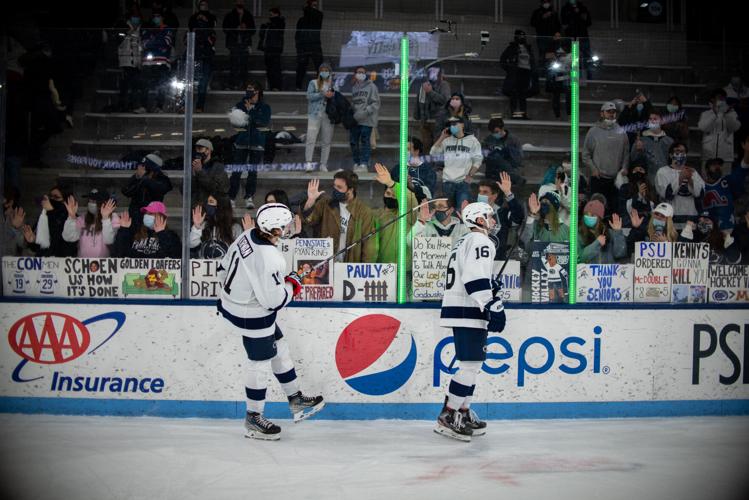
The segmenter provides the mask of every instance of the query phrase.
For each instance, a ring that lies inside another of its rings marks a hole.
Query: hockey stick
[[[315,270],[323,266],[340,255],[344,254],[353,247],[362,243],[402,218],[409,215],[427,205],[439,201],[447,201],[447,198],[436,198],[422,203],[403,214],[389,221],[385,224],[371,231],[358,240],[345,247],[326,259],[319,262],[308,271],[306,271],[298,277],[303,278]]]

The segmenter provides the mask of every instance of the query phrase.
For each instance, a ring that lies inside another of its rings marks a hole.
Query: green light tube
[[[571,96],[570,144],[571,148],[571,193],[569,237],[570,247],[568,304],[576,304],[576,273],[578,246],[578,214],[579,146],[579,41],[572,41],[572,56],[570,76]]]
[[[397,279],[397,303],[402,304],[407,301],[407,253],[409,249],[407,238],[409,217],[404,216],[409,207],[407,203],[408,197],[407,185],[408,171],[408,153],[407,149],[408,137],[408,103],[409,81],[409,40],[406,32],[401,40],[400,89],[400,103],[399,158],[399,182],[398,187],[399,191],[397,195],[400,220],[398,222],[398,248]]]

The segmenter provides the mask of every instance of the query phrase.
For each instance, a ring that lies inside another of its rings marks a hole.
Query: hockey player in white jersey
[[[481,201],[466,206],[463,211],[463,222],[471,230],[455,244],[447,265],[445,291],[442,302],[440,326],[453,329],[456,356],[459,366],[448,387],[448,394],[434,430],[438,433],[463,441],[470,441],[472,436],[485,435],[486,425],[470,407],[477,377],[486,358],[486,345],[489,331],[502,332],[505,325],[505,314],[501,299],[494,294],[499,291],[499,284],[493,280],[492,267],[496,251],[495,245],[488,236],[495,224],[494,212],[491,206]]]
[[[231,329],[241,336],[248,359],[248,367],[245,388],[247,411],[245,421],[246,437],[276,441],[280,436],[281,428],[263,416],[268,374],[272,371],[286,393],[295,423],[319,411],[324,405],[322,396],[306,397],[299,389],[293,361],[289,352],[288,344],[276,322],[277,312],[290,303],[293,297],[301,292],[301,281],[296,273],[286,274],[285,258],[275,246],[285,229],[293,220],[292,214],[285,205],[278,203],[268,203],[259,208],[256,214],[256,227],[243,232],[230,246],[218,269],[220,279],[223,284],[217,311],[228,321]]]

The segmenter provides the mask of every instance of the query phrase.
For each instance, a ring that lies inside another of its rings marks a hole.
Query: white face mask
[[[361,82],[365,80],[366,76],[366,74],[362,73],[356,73],[356,75],[355,76],[357,80]]]
[[[611,126],[609,125],[613,125],[616,123],[616,119],[609,119],[607,118],[603,120],[605,124]]]
[[[97,203],[93,202],[95,203],[88,203],[87,208],[88,208],[88,212],[94,215],[96,215],[98,212],[98,208]]]

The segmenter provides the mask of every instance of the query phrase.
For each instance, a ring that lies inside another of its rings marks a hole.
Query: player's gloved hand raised
[[[292,272],[284,278],[284,281],[292,285],[293,293],[294,297],[302,293],[302,285],[301,278],[296,272]]]
[[[488,303],[485,309],[488,314],[488,321],[487,330],[491,332],[501,332],[504,330],[506,322],[506,317],[501,299],[497,298]]]

